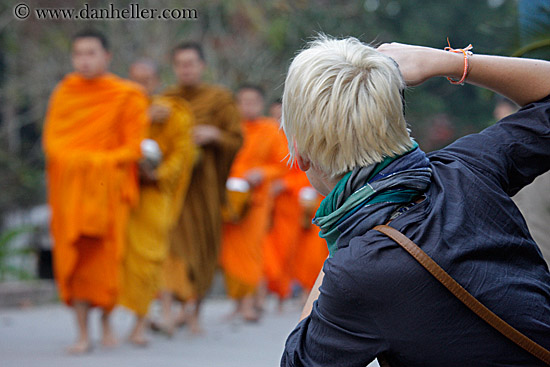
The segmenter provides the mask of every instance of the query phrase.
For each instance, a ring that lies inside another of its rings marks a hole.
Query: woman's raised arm
[[[542,60],[474,54],[468,58],[469,71],[465,82],[490,89],[512,100],[521,106],[542,99],[550,94],[550,62]],[[417,85],[432,77],[442,76],[461,79],[464,68],[464,57],[462,53],[456,53],[425,47],[395,43],[379,45],[378,51],[392,58],[398,63],[407,85],[412,86]]]

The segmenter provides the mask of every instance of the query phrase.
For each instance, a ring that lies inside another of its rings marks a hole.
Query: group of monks
[[[128,340],[138,346],[147,346],[146,327],[172,335],[178,326],[187,325],[194,334],[200,332],[199,317],[202,302],[210,289],[216,270],[221,267],[224,274],[227,293],[236,303],[235,314],[248,322],[259,320],[267,290],[275,293],[281,302],[290,296],[292,282],[296,281],[306,292],[311,288],[328,252],[311,221],[322,198],[311,188],[303,171],[286,165],[287,142],[279,127],[281,103],[274,103],[271,109],[273,117],[264,117],[264,91],[256,85],[244,85],[234,94],[224,88],[204,83],[205,58],[200,44],[190,42],[179,44],[172,52],[172,67],[177,84],[161,91],[157,65],[149,60],[136,61],[129,69],[129,81],[108,72],[111,56],[107,39],[98,31],[86,30],[72,38],[73,72],[65,76],[52,93],[44,127],[43,141],[47,165],[48,197],[52,215],[51,231],[54,242],[54,269],[61,299],[74,310],[78,332],[77,342],[68,349],[70,353],[81,354],[92,350],[88,330],[89,311],[96,306],[101,312],[103,346],[114,346],[117,342],[110,324],[110,314],[117,304],[134,312],[137,320]],[[149,306],[157,297],[161,300],[162,312],[158,320],[148,320]],[[238,215],[221,215],[239,206]]]

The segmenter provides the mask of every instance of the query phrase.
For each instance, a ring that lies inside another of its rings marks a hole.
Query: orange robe
[[[195,125],[211,125],[220,129],[221,137],[219,142],[200,147],[182,209],[170,237],[170,247],[163,271],[164,288],[172,292],[181,300],[198,297],[202,299],[210,288],[217,267],[221,241],[222,222],[221,217],[221,207],[225,199],[225,185],[233,160],[242,143],[241,122],[240,115],[231,93],[226,89],[216,86],[202,84],[195,87],[175,87],[166,91],[164,95],[180,97],[187,100],[194,116]]]
[[[122,265],[122,288],[119,300],[120,304],[130,309],[140,316],[146,316],[151,302],[159,290],[163,264],[167,256],[169,244],[169,232],[175,225],[180,214],[184,195],[187,189],[195,157],[196,149],[191,139],[191,131],[192,117],[191,112],[185,101],[175,97],[160,96],[153,99],[152,103],[170,107],[170,115],[165,121],[152,123],[149,129],[149,138],[157,142],[162,152],[162,161],[156,169],[157,181],[153,183],[141,183],[139,203],[131,212],[127,232],[127,243]]]
[[[276,293],[282,299],[287,298],[290,294],[291,288],[290,288],[293,275],[290,268],[298,239],[302,230],[302,224],[303,212],[300,208],[299,196],[299,190],[303,187],[309,185],[307,177],[295,164],[287,172],[283,178],[279,179],[284,188],[282,192],[274,198],[272,214],[271,227],[267,236],[264,242],[264,273],[269,291]]]
[[[283,160],[286,154],[286,142],[279,132],[275,121],[270,118],[259,118],[253,121],[247,121],[243,122],[244,138],[244,143],[235,160],[231,169],[230,177],[243,178],[250,169],[259,169],[263,172],[264,180],[261,184],[252,189],[252,194],[248,211],[242,220],[238,223],[225,223],[223,229],[223,241],[220,262],[226,276],[227,293],[230,297],[238,299],[255,292],[263,273],[263,240],[266,235],[271,204],[269,192],[271,180],[283,176],[287,168]]]
[[[293,277],[300,285],[304,290],[308,291],[312,289],[323,265],[329,254],[327,245],[325,240],[319,237],[319,227],[311,223],[307,228],[302,227],[296,243],[291,266]],[[316,208],[318,208],[322,200],[321,196],[318,197]],[[311,220],[313,219],[315,212],[311,216]]]
[[[138,185],[136,171],[136,163],[140,156],[140,142],[144,138],[148,122],[147,114],[148,102],[146,96],[138,85],[109,73],[89,81],[75,73],[66,76],[53,92],[46,117],[43,140],[47,165],[48,193],[52,216],[51,231],[54,241],[54,271],[62,300],[70,305],[73,300],[88,301],[91,305],[111,309],[115,304],[119,286],[119,266],[124,246],[126,225],[129,209],[138,200]]]

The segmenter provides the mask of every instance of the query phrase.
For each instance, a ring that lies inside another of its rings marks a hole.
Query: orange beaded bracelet
[[[447,37],[448,44],[449,46],[444,48],[445,51],[449,51],[455,53],[463,53],[464,57],[464,65],[463,74],[460,80],[457,80],[447,77],[447,80],[452,84],[459,85],[463,85],[469,71],[469,56],[473,55],[473,53],[469,50],[473,49],[473,47],[470,43],[466,48],[462,49],[453,49],[450,45],[449,39]]]

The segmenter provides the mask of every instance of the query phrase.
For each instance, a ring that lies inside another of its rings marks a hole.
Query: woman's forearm
[[[522,58],[506,57],[482,55],[474,55],[469,58],[470,70],[466,82],[492,90],[512,100],[521,106],[542,99],[550,94],[550,62],[541,60]],[[463,55],[455,54],[460,57]]]
[[[304,306],[302,312],[300,319],[300,321],[309,316],[312,310],[313,305],[314,301],[318,299],[320,293],[319,288],[320,287],[324,277],[324,273],[322,269],[321,270],[312,289]]]
[[[541,60],[522,58],[506,57],[475,54],[469,57],[469,72],[465,82],[492,90],[512,100],[521,106],[540,99],[550,94],[550,62]],[[420,84],[429,78],[441,76],[461,79],[464,68],[464,58],[463,54],[425,47],[392,43],[381,45],[377,50],[391,57],[397,62],[407,84],[412,86]]]

